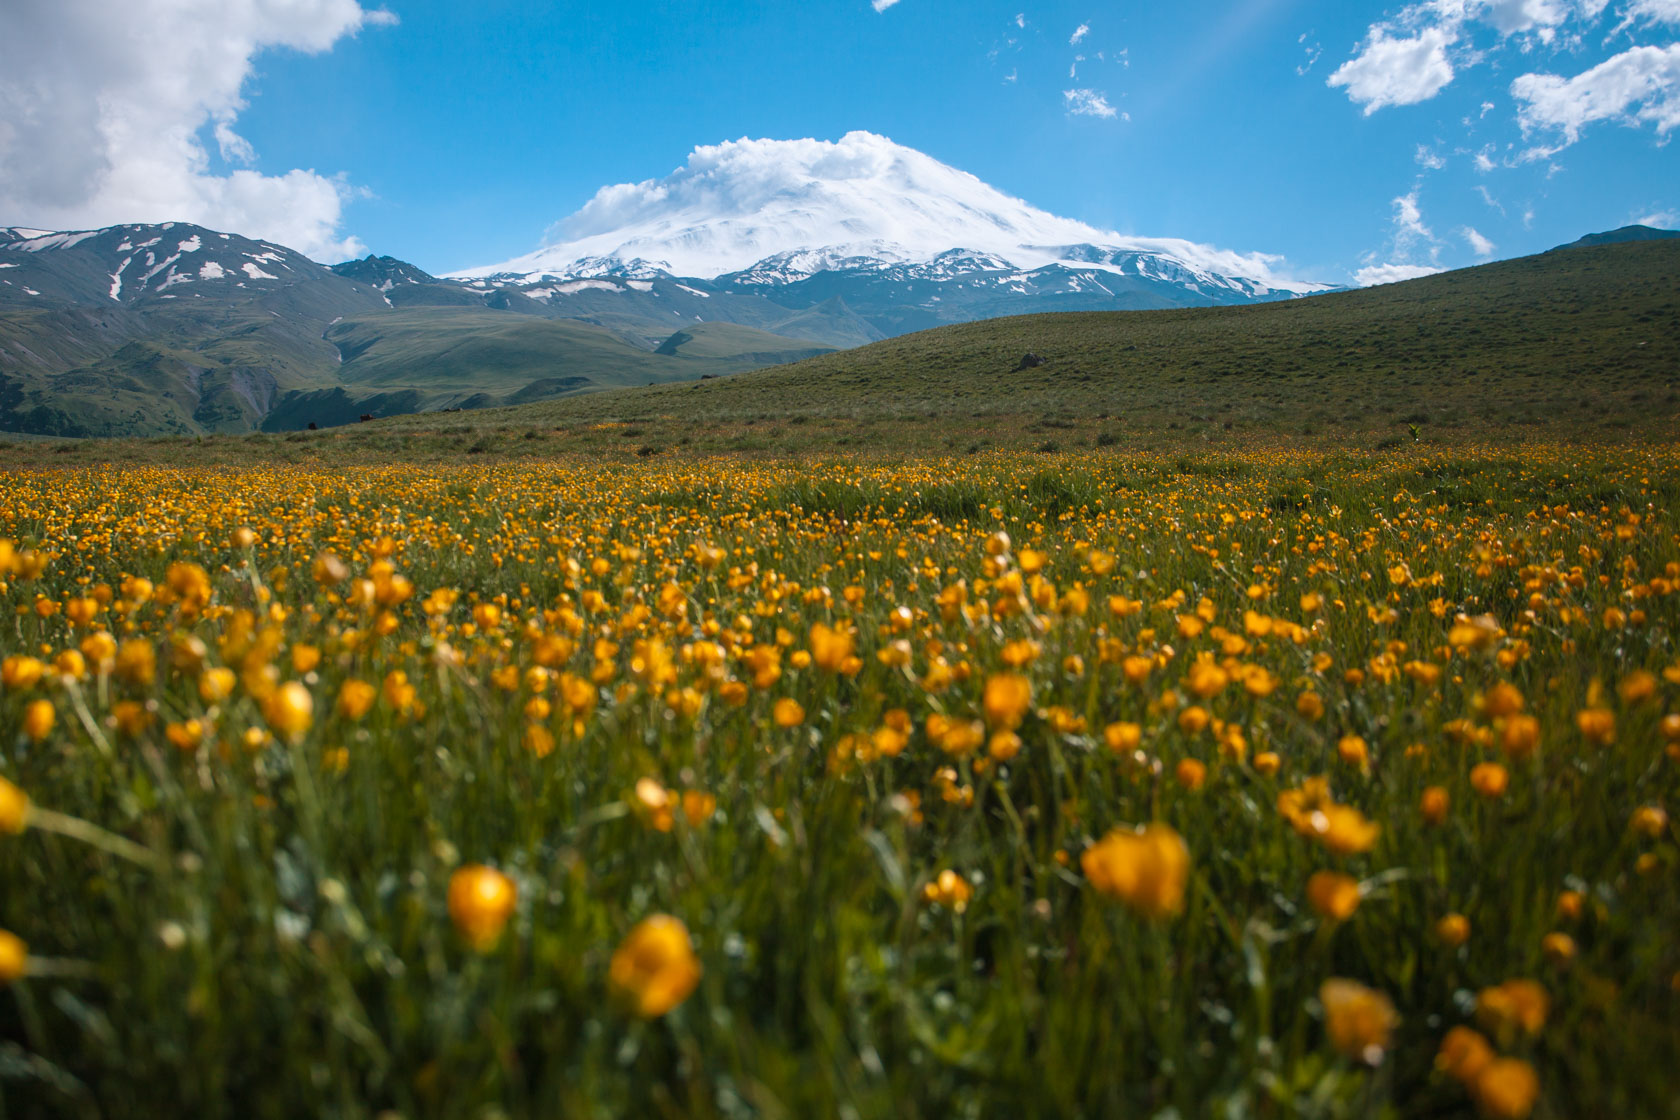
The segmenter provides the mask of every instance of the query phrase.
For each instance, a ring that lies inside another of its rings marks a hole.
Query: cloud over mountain
[[[8,0],[5,18],[10,48],[0,72],[0,222],[55,228],[90,228],[135,221],[186,221],[273,239],[325,260],[356,253],[361,247],[339,231],[346,185],[340,180],[301,168],[270,176],[247,168],[257,155],[235,129],[254,55],[271,47],[318,53],[365,26],[396,21],[388,12],[366,10],[352,0]],[[213,171],[202,132],[208,128],[227,168]]]

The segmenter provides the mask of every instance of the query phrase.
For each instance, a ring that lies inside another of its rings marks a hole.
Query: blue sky
[[[731,0],[593,4],[520,0],[387,0],[382,10],[350,0],[248,0],[241,6],[205,2],[211,9],[275,7],[268,24],[240,23],[207,40],[202,95],[156,84],[152,102],[174,97],[188,160],[179,206],[198,198],[222,221],[288,208],[306,252],[369,248],[441,272],[523,254],[603,185],[666,176],[697,145],[742,137],[835,139],[853,128],[877,132],[971,173],[1044,209],[1124,233],[1171,237],[1287,256],[1286,274],[1332,282],[1516,256],[1644,218],[1680,226],[1680,157],[1669,142],[1680,120],[1680,0],[1428,0],[1414,5],[1283,0],[1182,0],[1168,5],[1086,0]],[[21,186],[6,183],[0,148],[0,223],[44,223]],[[119,183],[86,205],[102,219],[130,204]],[[21,0],[53,35],[53,11],[90,0]],[[244,56],[238,77],[213,65],[221,42]],[[109,141],[114,182],[140,157]],[[200,24],[238,19],[218,9]]]

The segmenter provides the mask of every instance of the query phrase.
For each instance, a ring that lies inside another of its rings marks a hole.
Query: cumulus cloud
[[[1355,281],[1358,286],[1365,287],[1408,280],[1435,274],[1445,270],[1437,267],[1406,264],[1385,263],[1361,268],[1355,274]]]
[[[1428,170],[1440,170],[1446,168],[1447,160],[1427,145],[1419,144],[1416,149],[1415,160],[1418,164]]]
[[[1671,229],[1680,226],[1680,211],[1670,210],[1663,210],[1647,214],[1637,219],[1636,224],[1659,228]]]
[[[1332,87],[1346,87],[1350,99],[1362,106],[1367,117],[1383,107],[1415,104],[1430,99],[1453,80],[1454,71],[1446,50],[1456,40],[1456,34],[1442,27],[1425,28],[1413,37],[1392,38],[1383,27],[1373,28],[1361,52],[1330,75],[1327,83]]]
[[[877,12],[882,12],[898,3],[900,0],[872,0],[872,7]]]
[[[1609,0],[1423,0],[1402,9],[1395,18],[1371,24],[1354,57],[1343,64],[1327,79],[1331,87],[1345,87],[1349,97],[1369,115],[1384,107],[1415,104],[1431,99],[1455,79],[1457,68],[1474,65],[1486,56],[1470,42],[1473,25],[1481,24],[1495,31],[1500,42],[1515,37],[1525,52],[1538,44],[1579,42],[1579,36],[1559,40],[1560,29],[1572,20],[1594,21]],[[1662,10],[1680,4],[1680,0],[1630,0],[1635,5],[1653,5]]]
[[[1072,34],[1069,40],[1069,45],[1076,45],[1087,36],[1090,30],[1089,24],[1081,23]]]
[[[1650,122],[1661,137],[1680,126],[1680,42],[1666,47],[1644,46],[1631,48],[1572,78],[1537,73],[1521,75],[1511,85],[1512,94],[1522,104],[1517,115],[1525,136],[1540,132],[1558,138],[1557,144],[1536,146],[1524,154],[1529,159],[1547,158],[1578,140],[1586,125],[1614,119],[1634,128]]]
[[[1109,119],[1117,117],[1119,113],[1107,100],[1103,93],[1089,89],[1069,89],[1063,93],[1066,110],[1070,115],[1095,117]]]
[[[57,229],[89,228],[125,222],[184,220],[274,240],[326,261],[359,252],[361,245],[339,231],[347,187],[342,179],[300,169],[269,176],[241,166],[224,174],[214,173],[200,132],[208,125],[222,159],[229,165],[250,165],[257,153],[233,127],[246,104],[241,94],[257,52],[274,47],[319,54],[362,27],[396,21],[388,12],[364,10],[356,0],[87,0],[7,0],[8,41],[31,46],[9,52],[0,77],[0,221]]]
[[[1466,226],[1461,229],[1461,235],[1474,254],[1481,259],[1489,257],[1496,251],[1496,245],[1474,228]]]

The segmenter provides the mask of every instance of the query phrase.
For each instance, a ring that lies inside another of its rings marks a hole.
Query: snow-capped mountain
[[[327,269],[290,248],[180,222],[151,225],[123,225],[88,231],[53,232],[14,227],[0,228],[0,303],[109,301],[126,305],[144,300],[199,299],[250,296],[332,278]]]
[[[849,275],[876,289],[882,284],[951,284],[1032,291],[1093,294],[1112,275],[1115,287],[1136,298],[1119,306],[1163,306],[1286,298],[1327,288],[1278,276],[1279,257],[1232,252],[1177,239],[1128,237],[1045,212],[915,150],[867,132],[850,132],[838,142],[743,140],[696,148],[685,165],[663,179],[605,187],[579,211],[553,227],[551,244],[512,261],[464,270],[454,276],[537,284],[588,277],[665,275],[715,280],[740,291],[797,285],[823,274]]]

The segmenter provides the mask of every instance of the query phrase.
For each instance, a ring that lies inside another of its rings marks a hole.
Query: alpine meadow
[[[876,0],[580,12],[357,0],[23,0],[0,24],[23,47],[0,83],[0,594],[0,1118],[969,1118],[1680,1120],[1680,234],[1674,158],[1679,12],[1669,0],[1436,0],[1307,14],[1289,1],[1128,14],[1053,0],[1026,9]],[[669,145],[743,132],[816,138],[705,141],[669,171]],[[1132,223],[1174,222],[1200,239],[1133,235]],[[1282,239],[1293,256],[1220,247]]]

